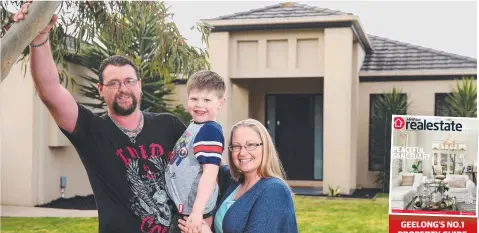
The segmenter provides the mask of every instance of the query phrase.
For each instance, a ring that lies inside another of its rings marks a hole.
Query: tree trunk
[[[1,40],[1,83],[5,79],[14,63],[15,63],[24,50],[39,33],[42,30],[47,26],[55,12],[55,11],[61,3],[61,1],[33,1],[28,10],[28,13],[22,21],[13,24]]]

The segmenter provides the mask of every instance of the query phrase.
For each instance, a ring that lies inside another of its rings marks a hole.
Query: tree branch
[[[26,14],[24,20],[17,23],[14,23],[1,40],[1,81],[2,83],[9,73],[11,68],[23,51],[39,33],[39,32],[43,30],[50,21],[55,12],[55,11],[62,2],[60,1],[33,1],[28,10],[28,14]]]

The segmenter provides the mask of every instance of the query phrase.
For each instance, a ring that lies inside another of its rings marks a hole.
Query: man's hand
[[[53,16],[50,22],[39,34],[32,42],[33,43],[40,43],[44,41],[48,35],[48,34],[52,27],[56,24],[58,17],[57,15],[53,15]],[[13,20],[18,23],[21,19],[22,21],[28,13],[28,9],[32,1],[26,1],[28,2],[23,5],[22,5],[19,11],[13,16]]]
[[[187,219],[186,226],[188,230],[187,232],[190,233],[200,233],[203,221],[203,217],[202,213],[194,212],[192,212]]]

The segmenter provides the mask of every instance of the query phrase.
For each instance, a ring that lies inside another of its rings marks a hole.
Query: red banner
[[[478,219],[474,217],[443,217],[427,216],[405,215],[389,215],[389,233],[477,233],[477,225]]]

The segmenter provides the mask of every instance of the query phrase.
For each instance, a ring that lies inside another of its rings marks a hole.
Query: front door
[[[267,117],[266,124],[273,138],[288,179],[289,180],[315,180],[322,179],[322,146],[314,144],[319,140],[315,140],[319,136],[322,144],[322,137],[318,133],[318,128],[315,124],[318,119],[315,115],[317,109],[316,102],[322,100],[316,95],[292,95],[286,94],[284,95],[269,95],[266,97]],[[322,134],[322,127],[319,128]],[[321,160],[318,160],[318,154]],[[319,177],[317,173],[321,173]]]

